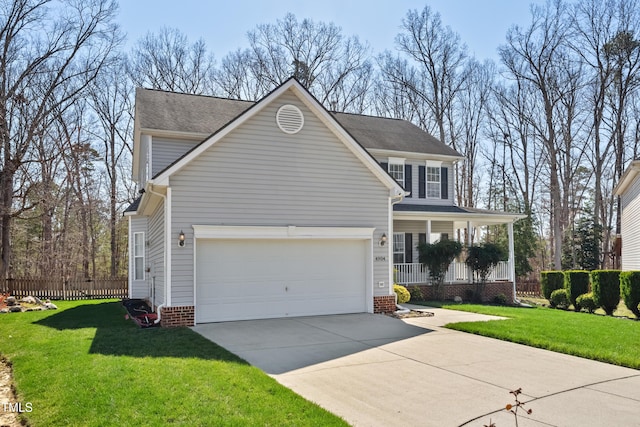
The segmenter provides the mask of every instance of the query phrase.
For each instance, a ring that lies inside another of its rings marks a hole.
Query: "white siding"
[[[427,226],[426,225],[426,221],[402,221],[394,221],[394,232],[411,233],[413,242],[413,249],[412,254],[413,258],[411,261],[407,260],[406,262],[412,262],[416,263],[419,262],[419,254],[416,246],[419,244],[419,233],[426,233]],[[431,234],[438,233],[438,234],[445,233],[449,234],[449,239],[454,239],[454,235],[453,222],[449,221],[431,221]]]
[[[152,295],[150,295],[151,303],[156,306],[164,303],[165,267],[164,215],[164,203],[160,203],[149,219],[149,233],[147,238],[149,242],[148,259],[150,288],[152,288]]]
[[[152,165],[152,177],[163,170],[168,166],[181,157],[201,141],[158,138],[154,136],[152,146],[152,154],[153,158]]]
[[[288,91],[282,96],[170,178],[172,193],[172,234],[185,231],[187,246],[182,250],[174,250],[172,256],[172,305],[193,305],[193,224],[218,225],[375,227],[373,256],[388,257],[388,247],[378,247],[376,239],[384,232],[388,235],[389,191],[325,126],[295,95]],[[288,135],[279,130],[275,122],[276,109],[287,103],[296,105],[305,115],[304,127],[298,134]],[[374,261],[374,295],[388,295],[389,261]],[[384,282],[386,287],[378,287],[378,282]]]
[[[640,270],[640,176],[638,176],[621,197],[622,209],[621,225],[622,243],[622,270]]]
[[[134,233],[141,232],[145,232],[145,239],[148,239],[147,218],[142,216],[129,216],[130,226],[130,231],[129,240],[131,244],[129,252],[129,294],[130,298],[135,298],[144,299],[149,298],[150,291],[149,287],[148,276],[145,272],[145,280],[134,280],[133,249]],[[145,243],[145,267],[148,266],[148,247]]]

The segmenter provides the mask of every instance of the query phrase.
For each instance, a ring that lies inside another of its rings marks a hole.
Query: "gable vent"
[[[290,134],[294,134],[300,131],[304,124],[304,116],[299,108],[291,104],[287,104],[280,107],[277,112],[276,117],[276,121],[279,128],[285,133]]]

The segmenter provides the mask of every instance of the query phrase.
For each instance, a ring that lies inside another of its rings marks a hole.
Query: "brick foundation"
[[[388,313],[396,311],[395,295],[389,295],[385,296],[374,296],[374,313]]]
[[[161,310],[161,321],[160,323],[162,327],[194,326],[194,306],[175,306],[171,307],[163,307]]]
[[[476,284],[461,283],[459,284],[446,284],[442,286],[443,300],[453,300],[457,296],[462,298],[466,303],[472,301],[476,288]],[[497,295],[504,294],[507,298],[507,303],[514,303],[513,284],[510,282],[492,282],[486,284],[482,297],[482,302],[492,302]],[[407,287],[410,291],[416,286],[420,289],[425,300],[436,300],[440,299],[435,293],[435,288],[431,285],[408,285]]]

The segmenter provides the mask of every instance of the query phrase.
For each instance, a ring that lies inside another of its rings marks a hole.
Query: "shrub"
[[[495,304],[502,305],[507,305],[507,298],[505,294],[503,293],[499,293],[501,294],[496,295],[493,300]]]
[[[394,285],[393,289],[397,296],[397,304],[401,304],[405,303],[409,301],[411,297],[410,293],[406,288],[406,287],[400,285],[394,284]]]
[[[423,243],[418,245],[419,257],[419,262],[428,268],[430,278],[435,289],[436,298],[443,298],[442,286],[448,269],[451,262],[462,252],[462,244],[458,241],[444,239],[433,244]]]
[[[593,295],[592,293],[586,293],[577,297],[576,302],[576,304],[582,309],[586,309],[589,313],[593,313],[597,307],[594,300]]]
[[[576,270],[574,271],[564,271],[564,287],[567,291],[568,297],[570,302],[574,307],[574,311],[580,311],[581,307],[577,302],[577,298],[581,295],[589,292],[589,272],[585,271]]]
[[[564,309],[568,308],[570,303],[567,290],[565,289],[556,289],[551,293],[549,301],[551,306],[557,308]]]
[[[550,301],[551,293],[555,290],[564,288],[564,275],[562,271],[541,271],[541,290],[544,298]]]
[[[627,308],[638,318],[640,318],[640,311],[639,307],[640,301],[640,271],[626,271],[620,273],[620,290],[622,298]]]
[[[417,301],[424,301],[425,299],[423,292],[421,287],[415,285],[410,288],[409,289],[410,296],[410,300]]]
[[[603,309],[607,315],[613,315],[620,301],[620,271],[614,270],[593,270],[591,274],[592,291],[595,304]]]

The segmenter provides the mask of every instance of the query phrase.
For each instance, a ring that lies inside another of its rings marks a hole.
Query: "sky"
[[[236,0],[230,1],[207,0],[121,0],[118,22],[127,36],[127,49],[148,32],[156,33],[164,26],[180,29],[192,43],[201,37],[218,61],[229,52],[248,47],[246,33],[260,24],[275,23],[290,11],[300,21],[306,18],[327,23],[332,22],[341,28],[344,36],[358,36],[360,40],[368,42],[374,54],[380,53],[387,49],[394,50],[394,40],[400,29],[400,25],[408,10],[413,9],[420,11],[427,5],[440,14],[444,24],[460,35],[461,41],[467,45],[469,52],[479,60],[490,59],[498,61],[497,47],[504,43],[506,32],[513,25],[527,26],[530,21],[530,3],[543,4],[544,0],[402,0],[389,1],[373,0]]]

